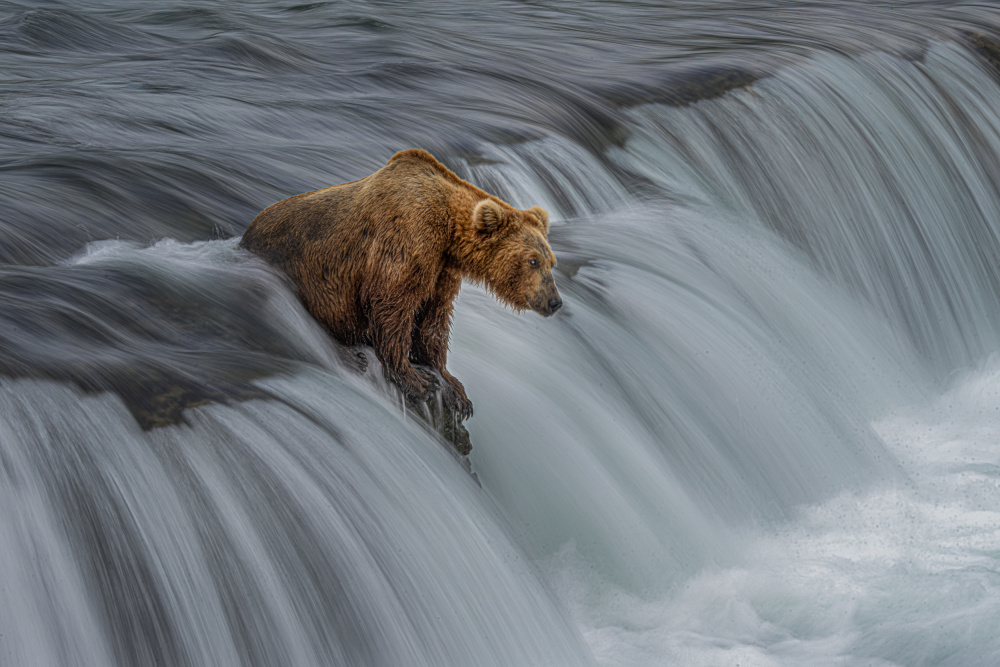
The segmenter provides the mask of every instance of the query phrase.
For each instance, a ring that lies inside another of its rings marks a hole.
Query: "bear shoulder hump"
[[[424,149],[416,148],[412,148],[397,152],[390,158],[387,164],[404,161],[412,161],[423,162],[437,166],[440,164],[433,155]]]

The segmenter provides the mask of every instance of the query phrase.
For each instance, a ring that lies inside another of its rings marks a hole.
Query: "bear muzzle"
[[[547,315],[551,315],[560,309],[562,305],[562,301],[559,295],[555,295],[548,300],[547,305]]]
[[[547,317],[551,316],[563,306],[562,300],[555,286],[554,281],[546,281],[549,283],[533,295],[526,295],[526,299],[532,310],[541,315]]]

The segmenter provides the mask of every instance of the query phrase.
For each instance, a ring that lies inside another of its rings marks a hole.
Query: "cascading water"
[[[873,303],[941,372],[971,363],[997,348],[995,296],[998,290],[995,266],[1000,244],[994,222],[999,219],[996,162],[999,148],[994,75],[978,66],[973,54],[953,43],[933,43],[917,62],[877,52],[856,57],[824,53],[755,85],[751,91],[739,92],[691,111],[652,106],[634,112],[642,130],[633,135],[620,160],[627,168],[637,169],[662,186],[772,229],[805,252],[818,270]]]
[[[622,3],[192,3],[165,9],[97,2],[0,7],[0,88],[0,564],[0,665],[984,665],[997,663],[1000,442],[1000,269],[1000,85],[996,69],[1000,10],[987,5],[921,3]],[[362,376],[342,365],[337,347],[301,307],[286,280],[236,244],[255,212],[283,196],[369,174],[398,148],[427,147],[459,174],[520,207],[549,208],[564,310],[549,320],[506,312],[482,288],[466,285],[457,303],[449,364],[477,406],[468,426],[475,447],[465,463],[410,413],[375,369]]]

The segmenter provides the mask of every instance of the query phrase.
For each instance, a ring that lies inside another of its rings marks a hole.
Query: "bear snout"
[[[561,308],[563,304],[560,296],[553,282],[552,284],[530,296],[526,295],[528,303],[533,311],[548,318]]]
[[[548,299],[548,315],[552,315],[561,308],[562,304],[562,300],[557,294]]]

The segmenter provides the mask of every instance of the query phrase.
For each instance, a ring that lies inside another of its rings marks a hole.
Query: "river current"
[[[989,665],[1000,663],[1000,61],[1000,5],[990,2],[893,2],[300,1],[39,2],[0,3],[0,665],[348,665],[352,666]],[[474,448],[464,460],[404,407],[376,370],[362,376],[344,367],[336,346],[304,310],[286,279],[237,245],[257,211],[286,196],[367,175],[409,146],[426,148],[457,173],[516,206],[548,209],[564,309],[553,319],[509,312],[480,287],[466,283],[456,305],[449,365],[477,407],[467,425]]]

